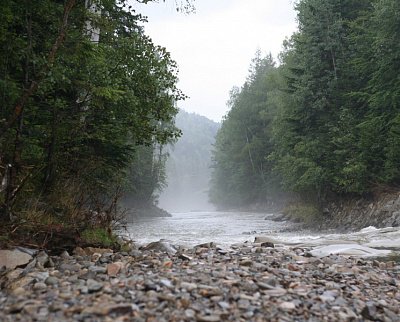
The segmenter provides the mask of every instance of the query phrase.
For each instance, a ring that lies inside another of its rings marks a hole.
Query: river
[[[191,246],[212,241],[223,248],[236,243],[253,242],[257,236],[269,239],[279,246],[285,247],[289,246],[310,247],[315,256],[326,256],[332,253],[368,257],[392,256],[394,258],[400,255],[400,227],[377,229],[373,227],[368,227],[358,232],[342,234],[323,232],[319,233],[296,229],[297,224],[290,222],[277,222],[272,220],[272,214],[236,212],[188,212],[184,213],[173,213],[172,217],[154,218],[141,218],[128,225],[127,232],[130,238],[142,244],[165,239],[176,245]]]

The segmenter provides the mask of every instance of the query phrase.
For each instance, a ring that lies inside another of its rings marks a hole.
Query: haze
[[[179,86],[190,98],[183,102],[178,103],[180,107],[190,112],[195,112],[216,121],[220,121],[227,111],[226,103],[229,97],[229,91],[234,86],[241,86],[245,80],[250,62],[258,47],[265,53],[272,53],[275,58],[282,49],[282,41],[296,30],[295,14],[292,0],[198,0],[194,2],[196,13],[187,15],[176,11],[175,1],[167,1],[163,3],[151,3],[144,5],[132,1],[132,6],[139,12],[148,16],[148,22],[145,26],[146,33],[151,37],[156,44],[166,47],[178,64],[180,69],[179,77],[180,81]]]

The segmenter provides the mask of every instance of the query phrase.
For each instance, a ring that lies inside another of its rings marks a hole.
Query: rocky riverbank
[[[391,193],[381,193],[373,195],[368,198],[346,198],[338,199],[333,201],[327,202],[323,210],[323,218],[319,224],[319,228],[336,228],[347,231],[361,229],[365,227],[372,226],[379,228],[386,227],[400,227],[400,192],[393,192]]]
[[[307,203],[303,201],[299,197],[289,196],[280,199],[274,202],[255,203],[237,211],[245,211],[269,213],[273,213],[273,216],[268,215],[265,219],[277,221],[293,221],[303,226],[301,227],[316,230],[334,230],[343,232],[356,231],[371,226],[379,228],[390,227],[400,227],[400,191],[396,191],[375,193],[364,197],[346,196],[332,196],[324,202],[322,206],[317,206],[312,203]]]
[[[3,270],[0,281],[0,321],[295,321],[400,321],[400,264],[392,261],[383,262],[338,256],[313,257],[307,248],[274,248],[271,243],[251,243],[232,246],[226,249],[217,248],[212,242],[189,249],[178,248],[165,242],[156,242],[143,247],[132,246],[131,251],[115,253],[111,250],[90,248],[76,248],[73,254],[64,253],[59,256],[49,256],[44,252],[38,252],[25,267]]]

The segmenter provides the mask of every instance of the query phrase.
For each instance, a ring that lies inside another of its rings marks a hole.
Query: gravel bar
[[[108,249],[76,248],[71,255],[65,252],[59,256],[49,256],[43,251],[39,252],[26,267],[3,270],[0,276],[0,321],[173,321],[369,321],[400,321],[400,264],[394,261],[382,261],[333,255],[321,258],[313,257],[307,248],[274,248],[271,243],[249,243],[234,245],[228,248],[219,248],[213,243],[203,244],[189,249],[174,246],[164,241],[160,241],[141,247],[133,245],[129,252],[114,252]]]

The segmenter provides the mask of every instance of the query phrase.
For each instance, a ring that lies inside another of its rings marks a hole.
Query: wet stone
[[[117,276],[120,272],[122,269],[124,265],[122,262],[114,262],[116,263],[111,263],[107,265],[106,270],[106,271],[109,276]]]
[[[250,305],[250,301],[248,300],[240,299],[237,303],[238,308],[241,309],[247,309]]]
[[[296,307],[296,305],[292,302],[283,302],[279,304],[279,308],[280,308],[286,311],[290,311],[295,309]]]
[[[366,304],[362,310],[361,313],[361,315],[365,318],[369,320],[376,320],[377,310],[377,308],[374,303],[368,302],[370,303],[366,303]]]
[[[13,295],[18,297],[19,296],[23,295],[27,292],[26,291],[23,287],[18,287],[14,289],[13,288],[12,293]]]
[[[32,277],[28,276],[24,276],[24,277],[17,279],[8,284],[8,289],[13,290],[17,288],[25,288],[29,286],[30,284],[34,283],[35,279]]]
[[[13,269],[19,266],[24,266],[26,265],[32,260],[32,256],[24,252],[22,252],[18,250],[0,250],[0,269],[1,267],[5,267],[8,269]]]
[[[74,255],[48,256],[48,260],[54,262],[54,267],[34,257],[29,268],[20,268],[0,274],[0,321],[30,321],[206,321],[391,321],[396,321],[400,313],[400,294],[398,290],[400,269],[398,263],[383,266],[367,259],[355,259],[337,255],[329,256],[329,260],[306,256],[309,249],[304,248],[262,247],[258,244],[239,244],[221,252],[215,244],[207,243],[195,248],[183,249],[170,244],[175,253],[159,248],[137,250],[124,254],[98,249],[76,249]]]
[[[219,315],[197,315],[196,318],[197,321],[200,322],[219,322],[221,320],[221,316]]]
[[[100,291],[103,287],[103,284],[92,279],[88,279],[87,282],[87,287],[89,292],[96,292]]]
[[[40,251],[36,256],[37,266],[38,264],[39,268],[52,267],[54,266],[54,264],[46,252],[42,251]]]
[[[195,317],[196,313],[194,310],[190,309],[186,309],[184,313],[185,313],[185,317],[189,318],[191,319]]]
[[[47,285],[45,283],[39,282],[37,284],[36,282],[33,286],[33,290],[36,291],[40,291],[45,290],[47,289]]]
[[[97,274],[105,274],[107,273],[107,269],[106,267],[98,266],[91,266],[87,269],[89,269],[89,271]]]
[[[61,264],[58,269],[62,272],[68,271],[71,272],[78,272],[80,270],[81,266],[78,264],[72,264],[64,263],[66,264]]]
[[[273,243],[271,242],[270,242],[266,241],[268,242],[263,242],[261,243],[261,247],[268,248],[273,248],[275,247]]]
[[[171,281],[167,279],[163,279],[161,280],[160,281],[161,285],[162,285],[168,288],[173,288],[173,285]]]
[[[183,289],[187,289],[185,290],[191,291],[198,288],[197,284],[193,283],[183,282],[180,285],[180,287]]]
[[[280,297],[287,294],[287,291],[285,289],[281,288],[273,288],[275,289],[267,290],[263,291],[264,294],[273,297]]]
[[[67,251],[63,251],[61,255],[60,256],[61,259],[70,259],[71,257]]]
[[[223,309],[227,310],[232,306],[228,303],[223,301],[219,301],[221,302],[218,302],[218,305]]]
[[[122,315],[130,313],[135,310],[138,310],[137,306],[130,304],[106,304],[102,305],[97,305],[93,307],[85,308],[82,313],[86,315],[94,315],[107,316],[112,314],[115,315]]]
[[[243,266],[251,266],[253,265],[253,261],[249,259],[245,259],[241,260],[239,264]]]

